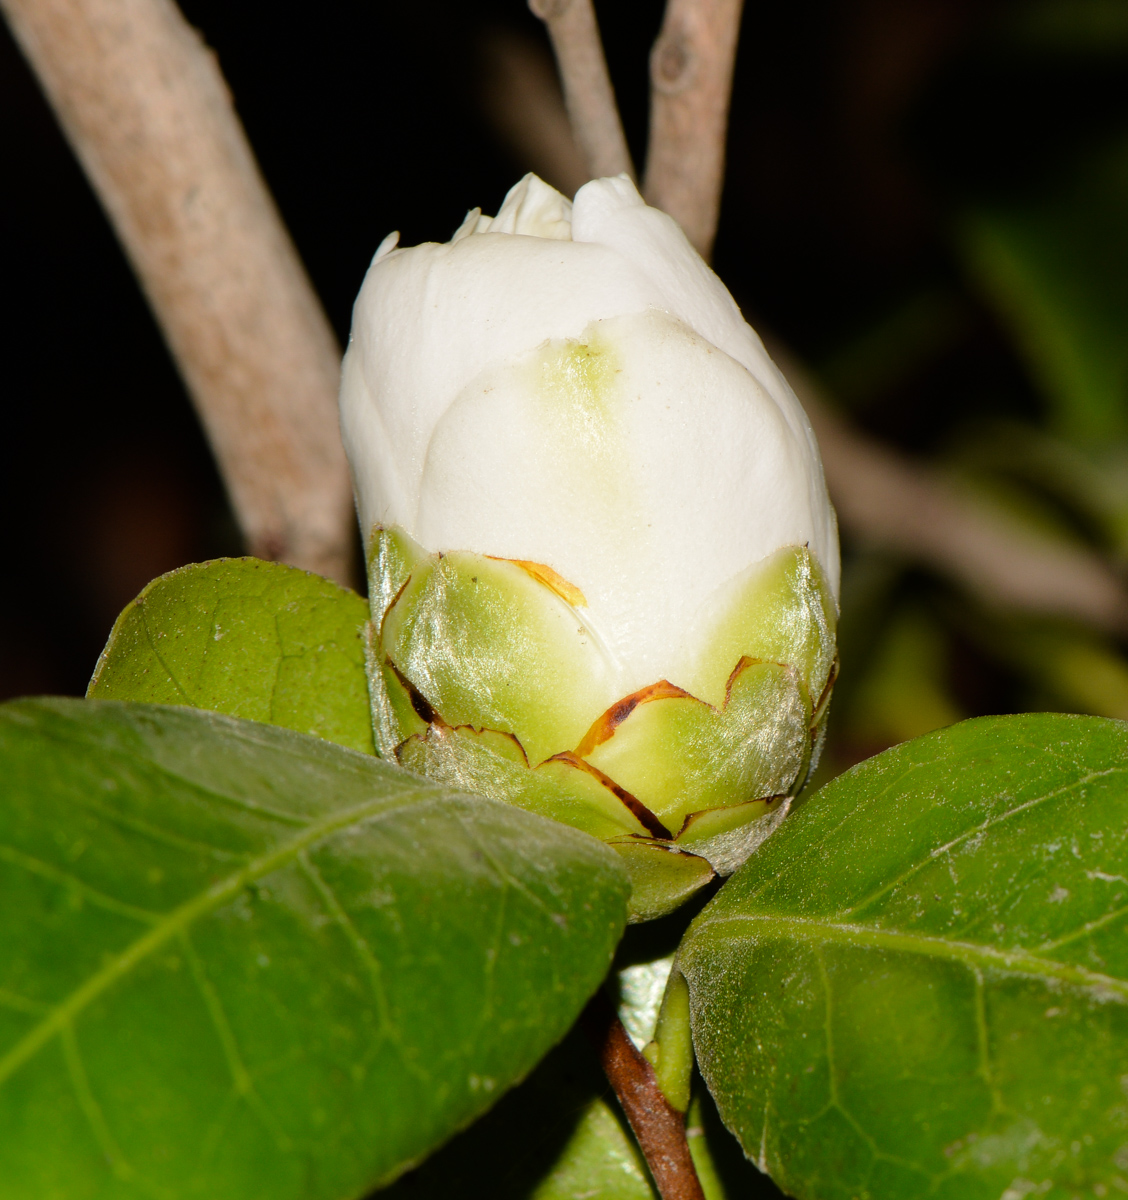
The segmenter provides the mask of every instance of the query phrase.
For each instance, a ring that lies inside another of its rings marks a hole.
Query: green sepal
[[[734,665],[744,658],[794,666],[812,699],[823,694],[835,656],[837,607],[816,560],[806,547],[788,546],[749,569],[728,587],[707,618],[687,634],[688,653],[692,656],[682,677],[677,682],[693,695],[718,708],[725,702],[726,686]]]
[[[377,527],[373,532],[367,555],[367,571],[369,587],[369,606],[378,634],[383,618],[419,563],[428,557],[426,551],[410,538],[400,526],[390,527]]]
[[[397,748],[405,738],[425,734],[429,723],[420,712],[420,707],[410,688],[387,659],[380,656],[379,647],[373,646],[370,652],[369,683],[373,709],[373,726],[378,742],[379,752],[385,757],[394,757]]]
[[[425,732],[409,738],[396,752],[402,766],[459,790],[481,793],[564,823],[604,840],[634,833],[645,835],[648,831],[619,797],[577,760],[552,759],[531,770],[520,744],[511,734],[495,730],[431,725]]]
[[[631,895],[629,905],[629,922],[633,924],[653,920],[671,913],[717,877],[707,859],[679,850],[668,842],[644,838],[612,840],[610,845],[620,856],[631,882]]]
[[[594,720],[617,699],[606,657],[577,609],[516,563],[463,552],[430,557],[416,566],[404,589],[385,616],[381,630],[382,648],[389,661],[415,686],[448,725],[495,729],[516,735],[533,765],[577,745]]]
[[[825,718],[834,658],[834,603],[805,547],[785,548],[729,588],[724,619],[712,621],[710,661],[729,654],[717,703],[708,703],[663,680],[628,697],[616,697],[607,656],[582,617],[583,596],[546,567],[463,552],[427,555],[399,530],[377,530],[370,559],[374,602],[368,661],[377,744],[409,768],[457,787],[492,796],[618,843],[633,875],[632,920],[666,914],[716,875],[731,873],[776,826],[806,776]],[[748,657],[747,649],[775,656],[769,660]],[[808,681],[818,688],[815,715]]]
[[[692,814],[673,843],[685,851],[706,858],[720,875],[727,876],[743,864],[761,843],[776,830],[790,808],[790,797],[777,796],[761,800],[750,801],[732,807],[709,810]]]
[[[281,564],[251,558],[221,559],[177,569],[152,581],[118,617],[86,691],[88,698],[185,705],[276,725],[317,736],[369,754],[375,753],[365,669],[364,631],[368,607],[359,595],[321,576]]]
[[[693,813],[789,793],[810,753],[811,704],[795,670],[777,663],[742,660],[731,674],[721,711],[689,695],[665,696],[640,702],[607,738],[582,757],[625,788],[654,813],[675,834]]]

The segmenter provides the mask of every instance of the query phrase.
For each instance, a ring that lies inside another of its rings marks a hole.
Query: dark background
[[[751,316],[792,344],[859,428],[1002,500],[1016,513],[1122,568],[1128,556],[1128,2],[1124,0],[797,0],[784,6],[749,0],[740,47],[716,268]],[[116,614],[149,579],[178,565],[241,550],[207,446],[164,345],[102,213],[11,40],[0,31],[0,273],[5,289],[0,497],[4,538],[0,617],[0,699],[29,692],[81,694]],[[216,50],[262,168],[342,342],[347,336],[351,305],[376,244],[394,228],[406,243],[447,239],[474,204],[491,213],[529,164],[507,141],[488,103],[499,34],[518,35],[545,54],[544,32],[519,1],[295,4],[185,0],[184,11]],[[901,557],[846,539],[841,638],[843,662],[824,777],[889,744],[972,714],[1046,707],[1128,717],[1128,669],[1121,644],[1068,622],[987,611],[954,584]],[[656,0],[600,0],[598,10],[633,155],[641,163],[646,139],[647,54],[662,15]],[[983,246],[1006,248],[1009,276]]]
[[[939,0],[801,0],[782,6],[751,1],[744,14],[716,268],[754,319],[784,336],[821,374],[843,409],[872,434],[1004,493],[1009,503],[1120,564],[1128,526],[1128,354],[1112,344],[1128,332],[1128,8],[1122,0],[1031,0],[1010,4]],[[0,605],[0,697],[37,692],[81,693],[117,611],[153,576],[181,564],[241,549],[204,440],[163,343],[100,209],[7,33],[0,34],[0,150],[7,168],[1,191],[4,385],[0,470],[5,537]],[[470,205],[492,211],[528,165],[505,141],[484,104],[499,29],[546,47],[542,29],[519,1],[291,4],[188,0],[183,9],[217,51],[255,151],[341,340],[346,337],[352,301],[376,244],[395,227],[405,244],[449,237]],[[840,684],[830,769],[913,734],[972,713],[1054,706],[1128,716],[1128,671],[1118,645],[1063,626],[1049,631],[1076,651],[1078,637],[1102,662],[1104,685],[1069,687],[1070,656],[1048,663],[1007,614],[983,614],[950,582],[847,541]],[[1124,378],[1092,406],[1047,382],[1022,312],[1030,296],[992,282],[963,233],[970,217],[994,211],[1035,220],[1034,258],[1080,236],[1056,296],[1109,343],[1097,349]],[[662,13],[655,0],[605,0],[597,6],[631,147],[641,162],[646,138],[647,55]],[[1060,467],[1063,481],[1023,459],[1024,438]],[[1093,162],[1112,162],[1093,186]]]

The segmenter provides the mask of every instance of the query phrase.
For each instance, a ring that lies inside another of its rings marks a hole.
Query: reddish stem
[[[671,1106],[660,1089],[652,1066],[635,1047],[605,994],[599,991],[585,1010],[584,1025],[598,1052],[606,1076],[614,1090],[648,1165],[662,1200],[705,1200],[687,1142],[684,1115]]]

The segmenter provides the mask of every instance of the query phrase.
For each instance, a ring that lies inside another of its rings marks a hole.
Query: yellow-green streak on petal
[[[552,406],[555,415],[565,421],[575,434],[592,444],[603,442],[614,418],[613,402],[618,360],[609,343],[592,329],[585,341],[551,341],[536,355],[531,366],[535,376],[535,393]]]

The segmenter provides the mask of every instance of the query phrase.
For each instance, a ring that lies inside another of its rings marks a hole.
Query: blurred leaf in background
[[[963,9],[965,21],[907,85],[886,121],[885,156],[917,190],[917,245],[878,283],[850,315],[807,346],[829,392],[872,435],[932,461],[954,482],[1057,540],[1085,547],[1123,571],[1128,558],[1128,4],[1123,0],[1032,0]],[[947,581],[847,537],[840,635],[843,667],[821,780],[881,748],[970,715],[1045,708],[1128,719],[1128,667],[1120,630],[1092,629],[1059,618],[987,609]],[[854,11],[887,10],[895,23],[909,18],[875,2]]]

